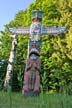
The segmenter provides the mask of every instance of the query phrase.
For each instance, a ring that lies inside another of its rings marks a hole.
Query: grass
[[[64,94],[40,94],[40,96],[36,97],[32,97],[26,98],[20,93],[14,93],[0,92],[0,108],[72,108],[72,96],[71,96]]]

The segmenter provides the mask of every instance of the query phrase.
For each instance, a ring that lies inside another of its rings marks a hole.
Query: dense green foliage
[[[8,27],[29,26],[30,26],[31,22],[31,14],[32,10],[39,8],[40,9],[44,12],[42,24],[44,25],[42,26],[52,26],[56,25],[61,26],[67,26],[68,28],[68,30],[66,34],[64,34],[53,36],[48,36],[50,35],[44,36],[42,37],[42,41],[41,58],[42,67],[40,75],[41,75],[41,90],[52,92],[61,92],[65,93],[72,94],[72,1],[70,0],[35,0],[35,2],[34,3],[30,5],[28,9],[24,11],[22,10],[18,12],[13,20],[8,24],[6,24],[4,32],[1,31],[0,46],[0,60],[4,59],[5,60],[4,64],[0,64],[0,85],[1,89],[3,87],[3,83],[6,72],[6,68],[8,61],[10,51],[11,47],[11,42],[12,40],[10,36],[9,37],[10,33],[8,31]],[[27,53],[27,47],[28,37],[19,35],[18,38],[18,43],[15,62],[14,66],[13,79],[13,81],[12,86],[13,90],[21,90],[22,86],[24,70],[25,68],[25,64]]]
[[[70,96],[63,94],[41,94],[40,96],[36,97],[25,98],[21,95],[23,94],[17,93],[13,93],[9,94],[11,93],[0,92],[0,108],[72,108],[72,96]]]

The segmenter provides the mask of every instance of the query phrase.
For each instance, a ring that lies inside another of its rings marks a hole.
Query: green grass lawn
[[[70,96],[63,94],[40,94],[40,96],[36,97],[31,97],[27,98],[23,97],[23,95],[19,93],[12,93],[0,92],[0,108],[72,108],[72,96]]]

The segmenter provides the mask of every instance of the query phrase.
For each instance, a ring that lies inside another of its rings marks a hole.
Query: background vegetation
[[[42,44],[41,55],[40,57],[42,66],[40,67],[42,68],[41,71],[40,75],[41,77],[41,84],[40,82],[41,90],[42,90],[46,92],[51,92],[49,93],[55,92],[66,93],[70,95],[71,93],[72,95],[72,0],[35,0],[35,2],[30,5],[28,9],[24,10],[20,10],[15,16],[15,17],[10,23],[5,25],[5,30],[3,31],[1,31],[0,42],[0,90],[2,90],[7,67],[9,55],[10,54],[12,38],[11,39],[10,34],[8,30],[9,27],[28,26],[30,26],[31,22],[31,14],[32,10],[37,9],[37,8],[42,10],[44,12],[42,24],[44,25],[42,26],[66,26],[68,27],[68,31],[64,34],[53,36],[48,36],[50,35],[44,36],[46,35],[42,36]],[[28,36],[23,36],[19,35],[18,38],[18,44],[17,48],[16,57],[14,65],[13,77],[12,88],[13,91],[21,91],[22,88],[23,78],[25,67],[25,63],[27,54],[27,50]]]

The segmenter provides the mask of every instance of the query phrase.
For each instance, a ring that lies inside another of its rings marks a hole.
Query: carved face
[[[34,60],[38,58],[38,56],[34,54],[31,54],[30,59]]]
[[[37,22],[36,22],[32,24],[30,28],[30,34],[36,34],[34,33],[38,34],[41,34],[41,23]]]
[[[30,28],[30,39],[35,41],[36,39],[36,41],[39,40],[40,40],[41,34],[41,23],[37,22],[36,22],[32,24]]]
[[[32,20],[37,18],[41,21],[42,20],[43,12],[40,10],[33,10],[32,13]]]

